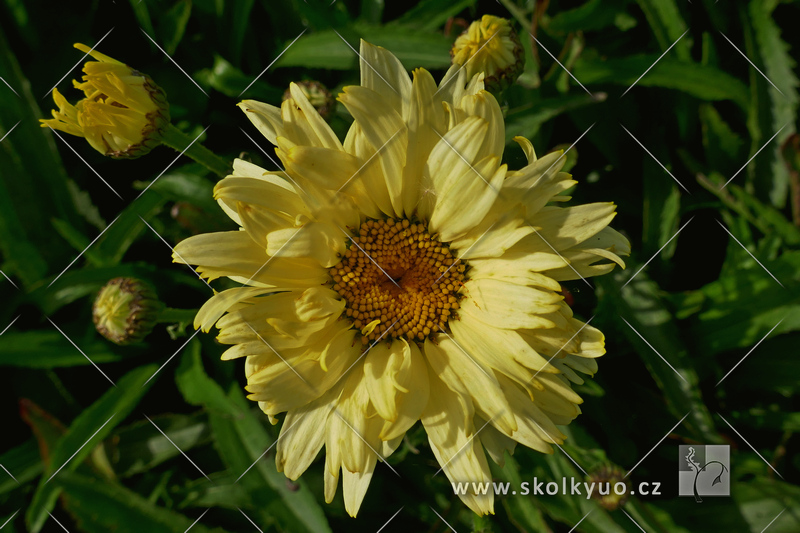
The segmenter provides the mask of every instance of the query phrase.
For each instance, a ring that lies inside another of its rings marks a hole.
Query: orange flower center
[[[346,301],[346,314],[362,332],[362,343],[373,342],[383,337],[392,338],[404,337],[409,340],[424,340],[426,336],[446,328],[447,321],[454,315],[459,306],[459,291],[464,279],[465,265],[456,258],[448,246],[429,233],[424,224],[401,220],[369,220],[363,223],[340,262],[330,270],[335,289]]]

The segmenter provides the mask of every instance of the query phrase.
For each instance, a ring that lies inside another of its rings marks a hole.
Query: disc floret
[[[449,246],[430,233],[424,223],[406,219],[396,220],[391,218],[384,220],[368,220],[361,225],[339,263],[330,269],[334,290],[338,292],[346,302],[346,316],[353,320],[354,326],[362,332],[362,343],[374,342],[384,337],[421,341],[433,333],[447,329],[447,322],[456,315],[461,297],[459,293],[465,279],[465,264],[456,258]]]

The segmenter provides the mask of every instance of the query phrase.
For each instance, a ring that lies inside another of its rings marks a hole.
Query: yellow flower
[[[147,76],[114,59],[89,48],[82,44],[74,44],[75,48],[89,54],[96,60],[85,63],[83,81],[72,80],[74,87],[83,91],[86,97],[72,106],[57,89],[53,90],[54,100],[59,109],[52,112],[54,119],[42,120],[42,127],[49,127],[80,137],[85,137],[92,147],[102,154],[116,158],[135,158],[145,154],[161,143],[161,138],[170,121],[169,108],[164,91]]]
[[[555,425],[569,423],[579,412],[580,399],[569,387],[597,369],[594,359],[604,353],[603,334],[573,317],[558,282],[607,273],[630,251],[626,238],[607,226],[616,213],[611,202],[562,208],[548,203],[568,200],[562,193],[577,183],[559,170],[565,161],[557,152],[537,159],[530,141],[517,137],[530,164],[513,172],[501,163],[505,142],[504,122],[497,100],[484,89],[481,75],[468,80],[465,70],[453,65],[439,86],[427,70],[415,69],[412,81],[399,61],[387,50],[362,42],[361,86],[346,87],[339,99],[355,120],[342,144],[295,83],[280,108],[249,100],[239,106],[276,149],[287,171],[270,172],[243,160],[234,161],[234,173],[217,183],[215,199],[242,230],[193,236],[175,246],[174,261],[195,265],[208,280],[225,276],[244,286],[216,293],[199,311],[194,324],[206,331],[216,325],[221,343],[232,345],[222,359],[244,358],[248,393],[275,424],[279,413],[286,412],[277,447],[277,467],[293,480],[301,475],[325,446],[325,498],[332,501],[341,474],[346,510],[355,517],[377,464],[396,450],[404,434],[420,419],[443,471],[453,481],[491,481],[486,452],[497,462],[518,443],[546,453],[565,438]],[[493,513],[493,494],[461,494],[461,499],[478,514]]]
[[[480,72],[485,74],[484,82],[486,90],[496,94],[509,86],[517,79],[524,69],[524,51],[516,33],[513,29],[509,20],[485,14],[481,19],[471,23],[467,30],[457,38],[451,51],[453,63],[466,68],[468,80]]]

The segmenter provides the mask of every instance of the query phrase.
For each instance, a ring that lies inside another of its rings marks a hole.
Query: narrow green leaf
[[[741,161],[746,161],[746,155],[742,149],[744,143],[740,136],[735,133],[711,104],[702,104],[699,108],[699,117],[701,121],[703,136],[703,143],[705,150],[707,162],[711,170],[716,171],[724,175],[732,176],[741,166]]]
[[[800,489],[795,485],[779,480],[763,476],[759,476],[745,483],[731,483],[731,495],[737,504],[738,508],[749,526],[751,531],[775,533],[793,533],[800,530]]]
[[[244,41],[250,27],[250,16],[256,0],[239,0],[239,1],[227,3],[231,12],[230,17],[231,21],[229,31],[229,44],[232,58],[236,64],[240,64]]]
[[[79,415],[72,423],[67,432],[58,442],[52,451],[50,462],[43,475],[32,502],[26,513],[26,522],[31,533],[38,533],[56,502],[59,492],[57,488],[59,478],[52,479],[56,473],[64,474],[78,467],[102,440],[106,438],[114,428],[127,417],[154,381],[147,382],[158,368],[154,365],[147,365],[133,370],[120,379],[115,386]]]
[[[164,12],[160,19],[160,34],[164,36],[164,47],[168,54],[172,55],[175,51],[183,38],[188,23],[191,15],[192,8],[192,4],[191,0],[181,0],[173,5],[170,9]],[[246,2],[236,2],[237,5]]]
[[[8,275],[15,275],[27,286],[43,278],[49,269],[48,263],[62,263],[70,248],[52,229],[50,216],[58,217],[81,229],[83,224],[73,204],[67,185],[67,176],[60,159],[53,135],[39,124],[41,95],[35,96],[5,38],[5,34],[0,31],[0,76],[5,83],[0,84],[0,137],[3,141],[0,145],[0,248],[5,262],[2,270]]]
[[[778,210],[761,202],[735,183],[729,183],[723,190],[722,186],[727,180],[717,173],[713,173],[707,178],[699,176],[698,181],[702,186],[721,200],[725,206],[741,216],[767,236],[774,235],[778,237],[786,244],[793,247],[800,246],[800,228],[794,225]]]
[[[274,104],[278,104],[281,100],[285,89],[275,87],[267,83],[261,78],[253,82],[253,78],[247,75],[220,56],[215,56],[213,68],[200,71],[197,76],[200,82],[232,98],[240,98],[246,89],[246,97]]]
[[[96,292],[107,282],[116,277],[137,277],[153,280],[157,278],[163,279],[165,274],[160,272],[157,277],[155,268],[148,264],[137,264],[129,263],[105,268],[74,270],[69,270],[60,277],[50,287],[45,283],[37,284],[33,290],[26,296],[29,300],[37,305],[45,315],[50,315],[65,305]],[[175,282],[177,280],[173,279],[169,281]]]
[[[382,19],[383,12],[385,5],[385,0],[361,0],[360,18],[365,21],[372,24],[380,24]]]
[[[91,240],[67,222],[60,219],[53,219],[52,223],[54,228],[63,239],[74,249],[78,252],[82,252],[88,263],[97,266],[102,265],[103,261],[95,249],[90,248]]]
[[[629,0],[589,0],[575,9],[559,11],[549,21],[546,26],[547,31],[566,33],[582,31],[593,31],[612,26],[616,26],[624,31],[637,25],[637,20],[625,11]]]
[[[129,0],[136,19],[139,25],[152,37],[156,35],[146,2],[138,0]]]
[[[523,106],[511,109],[507,115],[505,128],[506,136],[506,143],[510,143],[514,136],[523,136],[527,138],[532,138],[543,124],[566,112],[604,101],[606,97],[605,93],[596,93],[593,97],[585,94],[567,95],[537,100]]]
[[[147,191],[127,206],[113,223],[111,227],[103,234],[93,246],[99,256],[104,257],[105,266],[112,266],[119,263],[129,248],[144,231],[151,232],[142,219],[147,220],[163,208],[165,200],[161,195],[154,191]]]
[[[478,0],[423,0],[393,22],[398,24],[412,26],[421,30],[433,31],[439,28],[450,18],[457,15],[463,10],[476,4]]]
[[[717,280],[704,286],[701,290],[705,297],[702,309],[689,323],[690,330],[697,340],[699,350],[708,354],[714,354],[733,349],[753,346],[775,327],[772,336],[785,332],[800,330],[800,252],[793,251],[784,253],[775,260],[760,259],[763,267],[753,262],[731,269]],[[771,277],[769,273],[782,282],[783,287]]]
[[[213,195],[214,183],[196,173],[198,165],[191,164],[164,175],[155,182],[135,182],[133,187],[143,189],[149,186],[151,190],[160,194],[167,200],[188,202],[197,206],[210,213],[218,213],[219,207]]]
[[[178,533],[190,530],[199,533],[211,531],[201,523],[194,524],[194,519],[155,505],[136,493],[118,484],[84,476],[71,472],[65,472],[54,481],[64,492],[65,507],[73,517],[81,531],[88,533],[107,533],[111,531],[118,533]]]
[[[87,365],[92,364],[79,351],[74,348],[64,336],[54,329],[19,332],[8,332],[0,337],[0,366],[9,366],[44,369]],[[124,357],[112,351],[107,341],[97,339],[90,342],[81,343],[81,348],[92,361],[98,364],[119,361]]]
[[[550,531],[541,510],[537,507],[532,499],[524,497],[511,497],[502,499],[502,504],[506,511],[510,520],[522,531]],[[529,480],[523,478],[519,465],[513,457],[505,454],[505,464],[499,468],[493,461],[489,463],[491,468],[495,472],[494,477],[510,483],[514,490],[522,487],[522,482]]]
[[[451,40],[439,34],[424,32],[404,26],[375,26],[357,22],[351,31],[339,31],[357,51],[359,46],[359,37],[373,44],[385,47],[393,52],[407,69],[420,67],[434,69],[447,69],[450,65],[450,54]],[[285,67],[296,66],[342,70],[354,69],[358,64],[358,56],[333,30],[325,30],[305,35],[296,41],[276,63],[274,67]]]
[[[25,485],[33,480],[42,473],[44,466],[41,459],[36,441],[32,439],[23,444],[9,450],[0,455],[0,462],[8,471],[12,473],[16,481],[8,476],[6,476],[0,480],[0,495],[10,492]]]
[[[297,490],[289,490],[284,474],[277,471],[273,460],[262,456],[273,441],[259,419],[248,410],[250,406],[236,384],[232,387],[231,392],[226,395],[221,387],[205,374],[200,356],[199,343],[195,342],[195,346],[186,351],[176,376],[179,389],[189,403],[203,405],[209,410],[211,427],[220,455],[232,474],[239,476],[249,469],[248,474],[243,476],[239,482],[247,488],[257,506],[263,509],[273,502],[277,493],[285,506],[285,511],[275,517],[279,522],[284,521],[291,531],[304,530],[313,533],[322,533],[331,531],[324,513],[306,485],[300,479]]]
[[[795,124],[800,96],[797,89],[798,79],[795,73],[796,62],[790,57],[788,44],[781,39],[781,32],[771,13],[777,3],[764,0],[750,0],[746,16],[742,15],[744,21],[752,26],[753,39],[747,39],[747,51],[769,81],[765,80],[762,74],[751,68],[751,84],[754,101],[749,122],[752,137],[751,156],[780,130],[770,147],[763,150],[748,169],[748,175],[759,197],[764,200],[769,199],[777,208],[785,205],[789,187],[789,173],[780,156],[780,146],[796,131]]]
[[[744,110],[748,109],[749,105],[748,89],[740,80],[716,68],[695,63],[678,61],[666,57],[660,60],[636,85],[662,87],[682,91],[705,101],[732,100]],[[630,86],[656,62],[659,56],[639,55],[620,58],[614,58],[603,61],[578,59],[573,74],[585,85],[603,83],[610,83]]]
[[[156,430],[149,421],[138,421],[118,431],[104,443],[106,453],[118,477],[127,477],[148,471],[159,464],[180,455],[180,451],[186,452],[209,441],[211,437],[208,424],[200,416],[174,415],[152,416],[153,421],[166,436]]]
[[[351,20],[347,7],[344,2],[331,2],[331,0],[291,0],[290,4],[294,11],[293,16],[302,21],[315,32],[332,28],[339,28],[348,25]]]
[[[681,341],[677,324],[661,299],[658,285],[649,280],[645,272],[639,272],[631,282],[625,285],[626,281],[639,269],[635,262],[629,260],[627,272],[619,271],[597,279],[599,296],[612,303],[608,306],[620,315],[616,325],[634,347],[664,396],[669,410],[678,420],[688,414],[684,424],[695,438],[709,443],[720,442],[712,418],[700,395],[698,385],[699,379],[686,348]]]
[[[759,347],[756,357],[747,357],[725,380],[724,385],[727,390],[739,392],[750,391],[765,396],[764,391],[781,394],[787,397],[796,396],[800,391],[800,362],[795,351],[800,339],[800,333],[789,333],[765,340]],[[722,364],[724,369],[732,368],[734,364],[741,360],[741,355],[737,354],[726,359]]]
[[[675,55],[682,61],[691,61],[691,35],[686,35],[681,38],[687,28],[686,24],[682,18],[676,0],[636,0],[640,7],[644,12],[662,51],[665,51],[671,47]]]
[[[191,341],[185,350],[176,372],[176,384],[184,399],[188,404],[204,407],[210,411],[217,411],[233,417],[238,417],[242,416],[240,409],[232,405],[222,388],[207,375],[203,367],[201,355],[201,346],[199,340],[195,339]]]

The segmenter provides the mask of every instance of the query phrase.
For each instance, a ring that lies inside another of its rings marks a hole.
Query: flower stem
[[[193,323],[195,317],[199,309],[179,309],[166,307],[162,310],[158,317],[157,322],[160,323],[186,323],[190,324]]]
[[[197,162],[201,164],[220,177],[226,177],[230,172],[231,166],[227,161],[210,151],[194,139],[177,129],[174,125],[170,124],[162,136],[162,143],[180,152],[183,152]]]

